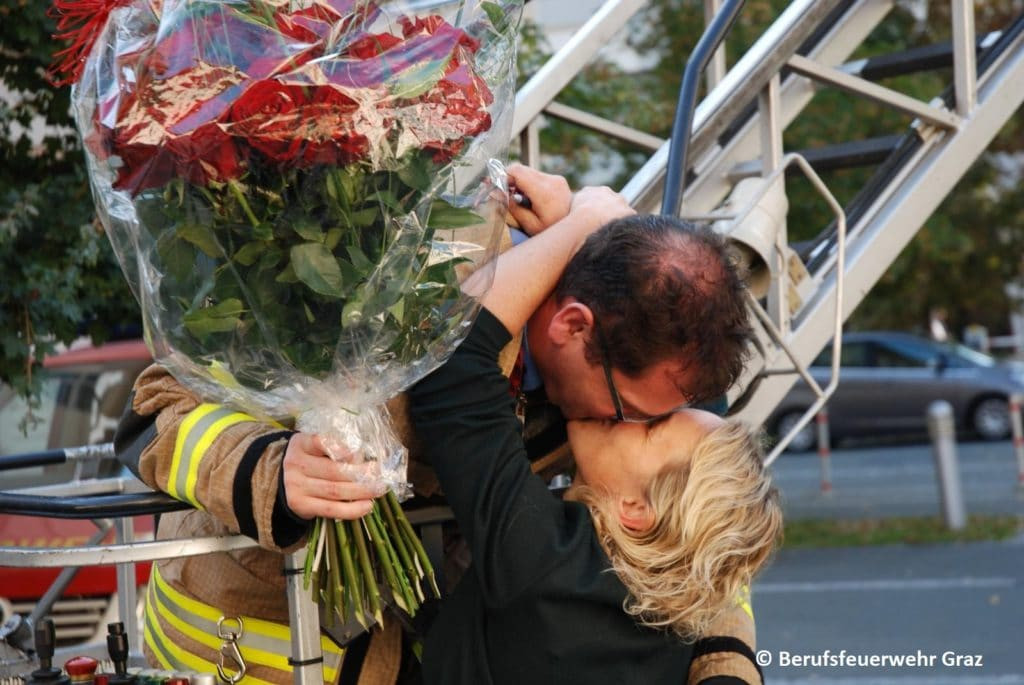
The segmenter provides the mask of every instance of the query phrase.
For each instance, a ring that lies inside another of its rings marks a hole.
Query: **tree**
[[[136,324],[140,319],[135,301],[128,289],[105,236],[93,220],[93,209],[82,152],[69,117],[69,91],[50,86],[43,75],[56,45],[50,37],[55,27],[45,13],[47,3],[7,0],[0,4],[0,156],[5,160],[0,170],[0,310],[0,381],[10,385],[33,405],[37,400],[40,361],[62,343],[67,344],[85,334],[100,342],[119,326]]]

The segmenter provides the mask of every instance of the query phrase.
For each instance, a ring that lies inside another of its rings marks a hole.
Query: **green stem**
[[[351,533],[355,543],[358,560],[366,586],[370,607],[375,619],[379,625],[383,626],[383,620],[379,588],[377,584],[367,548],[365,531],[358,521],[353,521]]]
[[[258,227],[260,222],[253,212],[251,208],[240,189],[236,181],[232,180],[227,183],[230,191],[242,208],[253,227]]]
[[[327,583],[324,589],[323,597],[325,607],[330,614],[339,613],[344,621],[346,620],[345,606],[342,600],[342,589],[346,583],[342,576],[342,570],[338,561],[337,548],[337,540],[332,526],[326,522],[326,550],[328,571],[326,575]]]
[[[395,567],[403,596],[409,606],[408,613],[413,616],[420,605],[417,594],[413,591],[412,586],[417,581],[415,572],[411,579],[406,569],[402,564],[397,552],[395,541],[400,534],[398,530],[390,529],[381,513],[381,508],[385,508],[388,504],[384,503],[373,513],[376,517],[378,527],[385,532],[385,541],[391,560]]]
[[[304,586],[304,590],[309,590],[311,575],[315,569],[312,568],[318,542],[322,519],[315,519],[313,527],[307,542],[303,576]]]
[[[364,628],[368,628],[361,584],[355,570],[352,557],[346,521],[334,521],[338,539],[338,546],[347,587],[351,594],[354,607],[353,614]]]
[[[418,582],[421,576],[414,565],[412,556],[405,542],[402,529],[397,522],[389,501],[385,500],[381,507],[390,533],[390,537],[405,569],[412,588],[416,593],[418,599],[421,603],[425,598]]]
[[[386,495],[387,503],[395,513],[396,518],[404,533],[406,539],[412,547],[431,585],[436,597],[440,598],[441,594],[438,587],[434,570],[429,558],[412,526],[401,507],[394,492],[390,491]]]
[[[367,530],[368,535],[375,549],[386,580],[396,601],[400,605],[405,602],[402,597],[401,590],[394,568],[390,561],[390,556],[387,551],[384,540],[383,532],[379,530],[375,524],[375,519],[372,512],[361,520]],[[374,507],[378,506],[375,500]]]
[[[369,517],[373,531],[381,544],[381,548],[386,567],[391,570],[391,576],[394,581],[391,588],[396,601],[409,615],[414,615],[418,606],[416,599],[409,587],[405,572],[398,559],[380,513],[380,504],[378,499]]]

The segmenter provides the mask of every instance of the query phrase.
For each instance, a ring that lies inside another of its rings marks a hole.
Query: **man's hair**
[[[737,271],[735,258],[724,239],[709,228],[678,219],[654,215],[637,215],[613,220],[589,237],[569,263],[554,292],[558,300],[571,296],[591,308],[608,345],[609,363],[624,374],[635,377],[655,363],[678,358],[681,370],[696,369],[687,385],[676,384],[690,402],[702,402],[722,396],[741,374],[751,336],[742,280]],[[584,355],[591,364],[601,363],[601,349],[596,335],[591,337]]]
[[[595,529],[616,573],[630,592],[623,608],[644,625],[670,630],[686,641],[706,636],[718,615],[736,606],[781,539],[783,517],[778,491],[772,484],[759,441],[747,426],[733,419],[707,434],[695,447],[688,462],[668,466],[655,476],[646,493],[655,514],[654,526],[642,533],[621,526],[614,498],[583,485],[575,485],[565,497],[585,503],[593,514]]]

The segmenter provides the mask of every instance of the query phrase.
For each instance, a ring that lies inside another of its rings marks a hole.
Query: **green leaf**
[[[378,219],[381,213],[379,208],[375,207],[371,207],[351,213],[350,220],[353,226],[358,227],[365,227],[372,226]]]
[[[328,231],[324,240],[324,244],[327,249],[333,251],[340,241],[344,234],[344,230],[339,228],[335,228]]]
[[[442,200],[435,200],[431,207],[430,215],[427,222],[427,226],[434,229],[455,229],[478,225],[484,222],[483,217],[468,208],[458,208]]]
[[[287,266],[274,280],[279,283],[297,283],[299,280],[294,270],[292,263],[290,262]]]
[[[448,66],[451,59],[450,53],[438,59],[418,63],[392,76],[387,83],[392,96],[399,98],[415,98],[431,90],[439,82]]]
[[[390,190],[379,190],[369,195],[368,199],[379,201],[381,205],[400,213],[404,213],[404,208],[400,202]]]
[[[350,246],[346,248],[348,254],[355,269],[366,277],[374,270],[375,266],[358,246]]]
[[[206,255],[214,258],[221,257],[223,253],[210,228],[206,226],[190,222],[183,222],[178,225],[176,232],[179,237],[193,244]]]
[[[269,223],[263,222],[252,228],[252,235],[255,240],[270,241],[273,239],[273,226]]]
[[[244,266],[251,266],[260,257],[262,252],[266,249],[266,243],[262,241],[252,241],[242,246],[234,255],[234,261]]]
[[[509,17],[496,2],[481,2],[481,6],[487,15],[491,23],[499,34],[504,34],[508,28]]]
[[[193,335],[202,340],[215,333],[231,332],[241,323],[241,315],[246,311],[239,299],[229,298],[215,305],[205,307],[186,313],[183,318],[184,323],[188,331]]]
[[[388,308],[388,312],[391,313],[398,322],[402,322],[405,308],[405,300],[400,298],[397,302]]]
[[[338,263],[330,251],[320,242],[311,242],[291,247],[291,266],[299,280],[306,284],[312,290],[323,295],[337,298],[342,296],[343,281]]]
[[[324,238],[324,232],[318,222],[308,219],[297,221],[292,225],[293,230],[301,237],[308,241],[323,242]]]
[[[429,164],[424,156],[412,155],[408,160],[407,164],[399,169],[397,173],[401,181],[410,187],[421,192],[429,190],[432,180],[429,168]]]

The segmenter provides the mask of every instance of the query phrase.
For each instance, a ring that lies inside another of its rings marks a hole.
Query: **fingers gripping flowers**
[[[461,294],[459,280],[472,265],[486,263],[497,249],[503,206],[479,185],[484,162],[505,147],[511,112],[515,27],[522,0],[449,0],[431,4],[431,15],[411,11],[418,3],[395,0],[57,0],[56,8],[82,24],[61,20],[61,36],[73,43],[52,78],[76,82],[72,105],[84,140],[97,209],[141,306],[154,355],[185,384],[204,397],[331,436],[334,456],[357,454],[374,462],[375,486],[405,487],[404,454],[378,407],[441,362],[463,334],[478,305]],[[417,580],[430,572],[419,561],[393,494],[362,524],[318,524],[312,542],[318,559],[345,561],[316,573],[331,604],[362,619],[380,614],[370,573],[392,584],[393,600],[412,612],[422,597]]]

